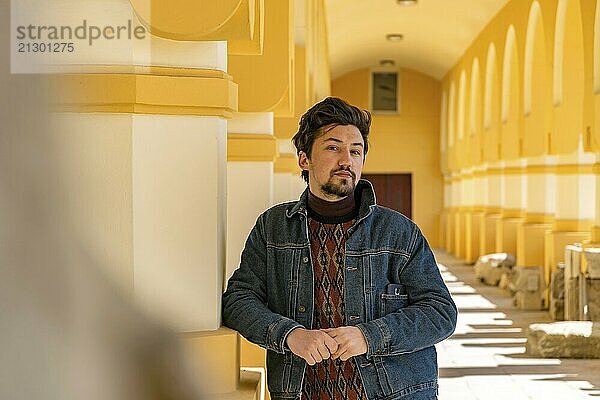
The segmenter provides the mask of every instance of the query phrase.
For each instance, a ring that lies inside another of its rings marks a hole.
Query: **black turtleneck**
[[[357,205],[361,203],[356,192],[338,201],[331,202],[322,199],[316,196],[309,190],[308,197],[308,212],[310,217],[322,223],[333,224],[348,222],[357,216],[358,212],[358,208]]]

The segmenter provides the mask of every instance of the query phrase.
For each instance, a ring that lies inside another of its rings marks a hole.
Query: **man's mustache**
[[[337,169],[333,171],[332,170],[331,176],[335,175],[338,172],[343,172],[341,171],[349,172],[352,176],[353,180],[354,179],[356,178],[356,174],[349,168],[351,167],[341,167]]]

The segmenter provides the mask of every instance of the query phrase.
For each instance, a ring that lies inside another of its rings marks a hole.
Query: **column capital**
[[[152,34],[164,38],[174,40],[199,41],[215,41],[219,40],[228,41],[228,50],[230,54],[262,54],[264,31],[264,0],[222,0],[218,1],[208,0],[129,0],[132,6],[140,20]]]
[[[161,67],[114,67],[107,67],[107,73],[98,73],[90,74],[80,73],[56,75],[51,78],[52,88],[56,90],[58,100],[54,107],[57,111],[177,115],[189,115],[231,117],[233,112],[237,110],[237,102],[238,86],[227,73],[217,70]]]

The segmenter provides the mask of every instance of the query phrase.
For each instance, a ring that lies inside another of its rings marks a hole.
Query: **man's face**
[[[327,132],[316,139],[312,146],[310,160],[304,152],[299,153],[299,164],[302,169],[308,171],[310,191],[319,198],[330,201],[336,201],[348,196],[352,193],[361,175],[364,161],[364,142],[360,131],[354,125],[338,125],[331,129],[321,128]]]

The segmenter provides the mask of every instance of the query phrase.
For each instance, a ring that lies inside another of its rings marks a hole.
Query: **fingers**
[[[313,365],[317,362],[313,357],[310,353],[303,357],[308,364],[312,366]]]
[[[327,347],[328,348],[330,353],[333,354],[337,351],[339,346],[337,341],[331,337],[327,335],[327,336],[324,341],[324,343]]]
[[[322,329],[320,330],[328,334],[332,338],[338,335],[338,329],[336,328],[325,328],[327,329]]]
[[[341,355],[347,352],[348,348],[346,344],[340,344],[338,347],[337,351],[332,355],[332,359],[335,359],[340,358]]]
[[[331,354],[327,347],[325,345],[321,345],[317,347],[317,351],[319,354],[321,358],[321,361],[327,359],[329,359]]]

